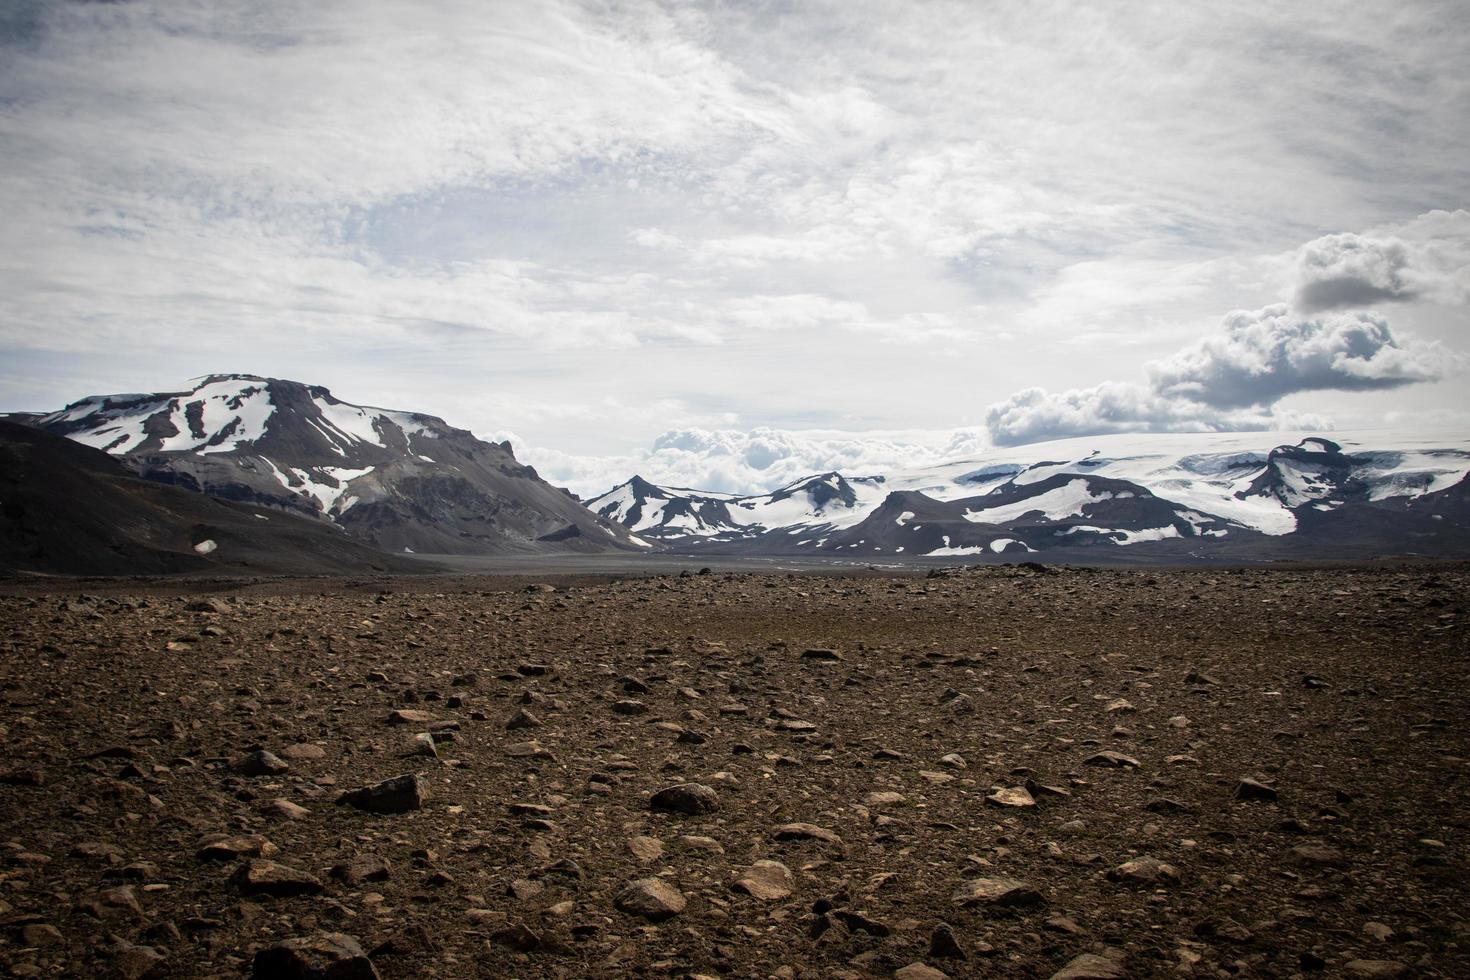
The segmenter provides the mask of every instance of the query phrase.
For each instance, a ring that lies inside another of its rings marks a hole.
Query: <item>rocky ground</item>
[[[625,580],[458,578],[244,583],[11,583],[0,597],[0,968],[14,976],[623,976],[841,977],[1470,976],[1466,872],[1470,565],[1345,569],[1118,571],[994,567],[927,577],[714,574]]]

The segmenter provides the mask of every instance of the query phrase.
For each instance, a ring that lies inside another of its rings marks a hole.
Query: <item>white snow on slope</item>
[[[1054,521],[1081,515],[1083,507],[1089,504],[1113,498],[1114,494],[1106,491],[1094,494],[1085,479],[1076,479],[1050,490],[1023,500],[987,507],[977,510],[967,509],[964,516],[968,520],[979,523],[1005,523],[1039,511],[1047,519]]]
[[[800,526],[849,527],[861,522],[893,491],[912,490],[942,501],[982,497],[1010,486],[1031,484],[1059,474],[1089,475],[1131,482],[1178,506],[1181,517],[1198,527],[1209,516],[1275,535],[1293,532],[1296,519],[1286,503],[1267,494],[1239,497],[1264,470],[1272,448],[1328,438],[1342,446],[1344,453],[1373,456],[1355,469],[1355,477],[1368,483],[1370,499],[1408,498],[1449,488],[1470,472],[1470,438],[1463,434],[1377,430],[1326,434],[1280,431],[1232,433],[1134,434],[1081,437],[1017,447],[991,449],[941,464],[882,473],[882,482],[859,482],[847,474],[858,499],[855,507],[816,509],[801,492],[786,500],[772,501],[770,496],[738,499],[729,505],[735,523],[772,529]],[[971,505],[971,519],[992,522],[1014,520],[1029,510],[1042,509],[1054,518],[1078,514],[1080,506],[1103,497],[1083,496],[1085,481],[1067,483],[1072,491],[1048,493],[1018,504],[989,508]],[[1302,472],[1300,493],[1307,494],[1310,482]]]

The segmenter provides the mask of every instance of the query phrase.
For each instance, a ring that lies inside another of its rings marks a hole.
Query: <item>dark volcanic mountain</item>
[[[633,549],[637,546],[625,529],[598,519],[567,492],[551,486],[515,459],[509,443],[488,443],[433,416],[359,406],[340,401],[323,387],[246,375],[214,375],[182,393],[91,396],[53,414],[27,417],[30,424],[115,455],[140,476],[222,498],[290,511],[333,522],[361,541],[391,552],[465,554]]]
[[[84,575],[195,573],[215,572],[289,574],[413,572],[427,570],[422,563],[377,551],[347,536],[342,530],[319,520],[219,499],[137,478],[109,454],[27,426],[0,421],[0,571]]]

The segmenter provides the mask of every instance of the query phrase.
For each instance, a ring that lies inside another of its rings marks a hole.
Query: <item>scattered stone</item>
[[[649,805],[654,810],[680,813],[688,815],[698,815],[713,812],[719,809],[719,798],[715,790],[706,785],[694,783],[686,783],[668,787],[657,792],[650,798]]]
[[[1180,879],[1178,871],[1171,865],[1151,857],[1140,857],[1126,862],[1111,870],[1108,874],[1109,880],[1126,884],[1138,885],[1176,884]]]
[[[646,878],[631,882],[618,893],[615,899],[615,906],[625,913],[641,917],[653,922],[662,922],[682,912],[687,904],[686,898],[677,889],[660,879]]]
[[[543,723],[535,714],[523,708],[518,710],[506,721],[504,728],[508,730],[543,727]]]
[[[1033,907],[1045,904],[1045,899],[1037,889],[1022,881],[1000,877],[986,877],[962,883],[953,893],[952,902],[963,907],[981,906],[1000,907]]]
[[[931,933],[928,955],[932,958],[945,959],[966,959],[966,955],[951,927],[946,923],[938,923]]]
[[[354,936],[338,933],[320,933],[313,936],[291,939],[260,950],[252,960],[252,976],[257,980],[379,980],[379,973]]]
[[[386,722],[391,725],[417,724],[424,725],[432,723],[436,720],[435,716],[427,712],[413,709],[400,709],[391,712],[386,718]]]
[[[206,840],[196,852],[197,859],[204,861],[230,861],[253,857],[260,858],[267,858],[279,853],[279,849],[262,835],[245,835],[241,836]]]
[[[1309,867],[1345,868],[1349,863],[1341,849],[1327,845],[1306,844],[1292,847],[1287,854],[1294,863]]]
[[[1036,806],[1036,802],[1032,795],[1023,787],[1005,787],[995,789],[985,798],[987,803],[996,806],[1012,808],[1030,808]]]
[[[383,859],[375,855],[362,855],[332,867],[330,873],[332,877],[350,886],[355,886],[365,882],[387,881],[392,877],[391,866]]]
[[[896,980],[948,980],[948,974],[921,962],[916,961],[896,970],[893,975]]]
[[[1409,968],[1407,964],[1394,960],[1377,960],[1355,959],[1347,962],[1343,965],[1344,972],[1352,977],[1375,978],[1394,978],[1407,975]]]
[[[794,890],[795,885],[794,878],[789,868],[779,862],[768,860],[760,860],[751,865],[734,883],[732,887],[755,898],[766,901],[780,900],[789,897]]]
[[[326,758],[326,751],[322,746],[311,743],[297,743],[281,749],[280,756],[290,761],[312,761]]]
[[[1125,957],[1121,950],[1109,948],[1101,955],[1090,953],[1081,954],[1070,961],[1059,971],[1051,976],[1051,980],[1124,980],[1128,975],[1124,967]]]
[[[1274,802],[1278,800],[1277,789],[1252,778],[1242,778],[1238,783],[1234,794],[1236,799],[1246,801],[1263,801]]]
[[[395,814],[421,809],[429,797],[429,788],[427,780],[417,774],[404,774],[373,785],[343,793],[337,799],[337,804],[346,804],[358,809],[374,813]]]
[[[811,648],[803,651],[801,655],[802,659],[811,661],[822,662],[836,662],[843,659],[841,654],[837,651],[831,649],[819,648]]]
[[[645,863],[656,861],[664,854],[663,844],[658,839],[646,836],[635,836],[628,841],[627,846],[629,851],[639,860]]]
[[[248,754],[239,762],[234,767],[236,771],[244,775],[252,777],[278,775],[289,770],[289,764],[269,751],[258,750]]]
[[[316,894],[323,890],[323,884],[312,875],[304,871],[275,862],[261,859],[252,859],[241,865],[231,877],[231,882],[243,893],[249,895],[267,895],[275,897],[287,897]]]
[[[274,819],[292,821],[306,819],[310,814],[309,810],[288,800],[278,798],[267,803],[264,808],[266,815]]]
[[[162,975],[167,959],[152,947],[123,944],[111,956],[110,964],[113,975],[121,980],[144,980]]]
[[[1085,765],[1107,768],[1139,768],[1140,762],[1136,759],[1111,750],[1105,750],[1094,754],[1083,760]]]

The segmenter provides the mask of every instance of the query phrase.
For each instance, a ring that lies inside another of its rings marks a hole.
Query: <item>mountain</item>
[[[335,398],[326,388],[250,375],[212,375],[184,392],[90,396],[55,413],[25,417],[26,423],[111,454],[141,477],[222,498],[297,513],[335,523],[356,539],[388,552],[455,554],[634,550],[642,546],[623,527],[599,520],[568,492],[551,486],[515,458],[509,444],[484,441],[433,416],[354,405]]]
[[[408,573],[433,570],[419,561],[381,553],[349,537],[342,530],[319,520],[219,499],[137,478],[109,454],[30,427],[0,420],[0,572],[87,575],[194,573],[303,574]]]
[[[810,476],[766,494],[742,496],[676,488],[658,487],[637,476],[587,503],[587,508],[607,520],[619,523],[643,539],[673,546],[696,544],[738,544],[760,551],[773,531],[792,528],[840,526],[860,520],[887,494],[881,478],[848,478],[834,472]]]
[[[1388,432],[1334,434],[1335,441],[1305,432],[1104,435],[1008,448],[930,467],[859,478],[832,473],[810,477],[769,494],[743,497],[659,487],[637,477],[588,503],[590,508],[675,551],[693,554],[807,554],[872,559],[880,557],[1013,557],[1046,552],[1057,557],[1258,558],[1352,557],[1396,553],[1470,555],[1470,440],[1461,437],[1433,438]]]

